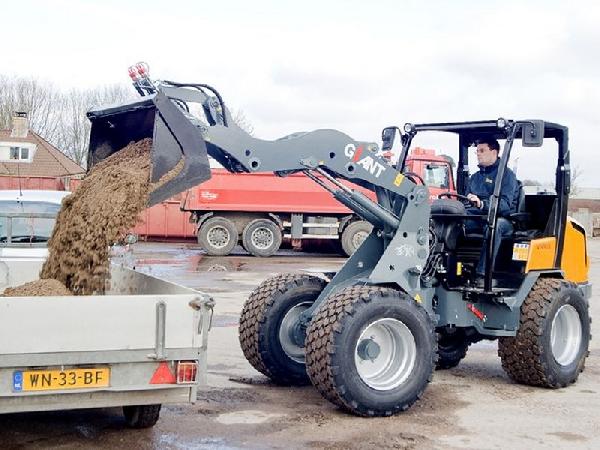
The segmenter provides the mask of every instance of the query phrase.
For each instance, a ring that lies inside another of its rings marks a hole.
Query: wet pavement
[[[345,260],[332,254],[311,254],[286,251],[267,259],[249,257],[240,248],[234,255],[222,258],[207,257],[195,244],[138,243],[134,247],[134,259],[137,270],[213,294],[216,303],[208,355],[208,386],[201,390],[195,405],[171,405],[163,407],[160,420],[154,428],[146,430],[127,430],[118,409],[6,415],[0,417],[0,448],[93,448],[204,449],[275,448],[279,449],[308,448],[344,449],[415,448],[600,448],[597,413],[600,409],[600,340],[593,340],[585,371],[575,385],[563,390],[538,389],[513,383],[502,370],[494,342],[483,342],[471,347],[465,360],[455,369],[437,372],[424,397],[405,413],[389,418],[363,419],[346,414],[322,398],[311,386],[291,388],[276,386],[253,369],[243,357],[237,338],[237,322],[244,301],[258,284],[273,274],[306,269],[328,271],[338,269]],[[600,240],[592,240],[589,245],[592,282],[600,283]],[[591,316],[600,317],[600,296],[594,293],[591,303]],[[598,321],[594,321],[592,335],[598,335]]]

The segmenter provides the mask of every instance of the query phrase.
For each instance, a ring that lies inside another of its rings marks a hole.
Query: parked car
[[[32,263],[36,263],[40,268],[48,253],[47,244],[55,224],[57,215],[62,201],[69,193],[64,191],[18,190],[0,190],[0,287],[28,282],[36,279],[38,274],[34,271],[25,270],[25,266],[30,268]],[[16,264],[25,264],[24,270],[7,271],[5,267],[7,261],[12,261]]]

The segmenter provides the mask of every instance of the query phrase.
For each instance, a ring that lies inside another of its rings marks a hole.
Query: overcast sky
[[[598,146],[600,121],[600,3],[589,1],[344,1],[243,1],[65,0],[45,1],[21,0],[2,3],[0,34],[3,40],[0,74],[33,76],[66,87],[87,87],[127,81],[127,67],[138,61],[148,61],[154,78],[207,83],[217,87],[230,107],[242,110],[259,138],[274,139],[292,132],[334,127],[360,140],[378,141],[382,127],[393,124],[509,118],[517,119],[538,118],[569,125],[573,165],[582,168],[581,186],[600,187]],[[529,149],[516,152],[519,178],[553,179],[556,152]],[[424,134],[418,143],[452,155],[455,140]]]

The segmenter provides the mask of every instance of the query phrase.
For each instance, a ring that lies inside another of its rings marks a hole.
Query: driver
[[[467,214],[478,215],[487,215],[489,208],[490,200],[492,196],[499,165],[499,155],[500,145],[496,139],[484,139],[478,141],[476,150],[479,170],[469,178],[467,198],[475,205],[467,209]],[[515,212],[514,196],[518,189],[517,179],[513,171],[506,167],[504,173],[498,206],[498,217],[494,242],[492,262],[496,259],[502,239],[512,236],[513,227],[507,218],[510,214]],[[487,246],[484,244],[476,270],[476,284],[483,284]],[[482,220],[465,220],[465,228],[467,233],[484,233],[486,222]]]

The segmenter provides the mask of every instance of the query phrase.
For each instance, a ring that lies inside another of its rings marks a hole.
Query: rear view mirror
[[[384,151],[388,151],[392,149],[395,138],[397,127],[387,127],[382,130],[382,150]]]
[[[536,120],[528,121],[521,122],[522,136],[522,143],[523,147],[538,147],[542,146],[544,137],[544,121]]]

